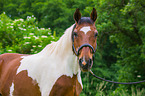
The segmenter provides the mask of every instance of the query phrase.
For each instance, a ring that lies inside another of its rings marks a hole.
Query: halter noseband
[[[74,30],[76,26],[75,24],[72,31],[72,49],[76,56],[78,56],[80,52],[80,50],[84,47],[88,47],[92,49],[92,53],[94,54],[95,53],[97,48],[97,44],[96,43],[96,48],[94,50],[93,46],[87,43],[86,43],[82,45],[78,48],[78,50],[77,52],[74,46]]]

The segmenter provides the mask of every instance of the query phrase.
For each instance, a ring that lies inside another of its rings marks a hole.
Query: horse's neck
[[[67,71],[72,71],[75,75],[76,73],[79,69],[79,64],[77,64],[77,58],[74,54],[72,50],[72,43],[71,36],[72,30],[74,25],[71,26],[71,27],[66,30],[64,35],[56,42],[52,42],[54,43],[48,45],[39,53],[38,54],[48,57],[49,57],[57,61],[57,60],[59,61],[60,59],[60,65],[65,67]],[[55,64],[57,64],[56,62]]]
[[[42,54],[46,54],[50,56],[51,55],[57,55],[55,56],[62,55],[60,56],[68,55],[66,54],[71,55],[67,53],[70,53],[70,51],[72,55],[73,54],[72,49],[72,43],[71,36],[72,30],[74,25],[71,26],[71,27],[67,29],[62,37],[60,37],[60,38],[57,42],[53,42],[53,43],[47,45],[40,53]]]

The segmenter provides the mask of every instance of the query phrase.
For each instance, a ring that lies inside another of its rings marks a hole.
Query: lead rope
[[[145,82],[145,80],[136,82],[117,82],[109,80],[107,80],[103,78],[96,76],[90,69],[90,73],[95,77],[98,79],[112,83],[119,84],[127,84],[125,85],[130,84],[136,84]]]

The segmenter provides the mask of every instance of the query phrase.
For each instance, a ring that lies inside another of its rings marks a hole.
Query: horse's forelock
[[[93,19],[92,21],[90,17],[83,17],[79,20],[78,25],[85,23],[94,24]]]

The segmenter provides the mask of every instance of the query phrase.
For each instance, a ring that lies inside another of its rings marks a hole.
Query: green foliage
[[[89,16],[91,10],[92,10],[93,6],[95,5],[92,0],[88,0],[85,2],[81,0],[9,0],[6,2],[7,1],[1,2],[0,0],[0,4],[4,5],[2,9],[3,9],[0,13],[2,13],[2,11],[7,12],[5,13],[13,19],[20,18],[26,19],[28,15],[29,16],[35,15],[34,16],[37,18],[38,24],[39,27],[50,28],[53,30],[51,31],[56,31],[56,34],[59,36],[61,36],[66,28],[67,28],[74,23],[73,16],[73,12],[74,12],[76,8],[80,8],[81,10],[85,9],[85,8],[87,5],[92,6],[91,9],[89,8],[90,7],[86,8],[90,10],[86,10],[88,14],[87,14],[83,11],[82,10],[83,15]]]
[[[36,26],[38,22],[34,21],[37,19],[32,15],[33,16],[27,16],[27,18],[26,20],[22,19],[18,19],[12,20],[11,19],[7,17],[5,13],[4,13],[0,15],[0,45],[1,49],[5,49],[0,51],[0,54],[8,52],[16,53],[20,53],[27,54],[37,53],[43,49],[47,44],[51,43],[51,41],[55,41],[56,39],[52,34],[51,36],[51,32],[50,28],[44,29],[46,28],[39,28]]]
[[[144,54],[143,50],[144,42],[143,40],[144,36],[144,24],[145,18],[140,16],[145,16],[145,13],[143,9],[145,9],[143,4],[141,2],[143,1],[132,0],[119,2],[119,1],[110,2],[110,0],[108,0],[102,3],[102,0],[96,0],[101,2],[98,5],[98,10],[102,13],[98,13],[102,17],[99,17],[98,22],[99,23],[97,26],[99,29],[101,39],[99,43],[101,44],[100,49],[104,58],[103,62],[104,61],[108,61],[104,64],[110,63],[113,67],[114,73],[116,70],[116,75],[118,72],[119,76],[115,76],[118,81],[123,82],[127,82],[144,80],[145,78],[144,68],[145,60],[144,56],[141,54]],[[130,89],[131,85],[120,85],[116,90],[120,89],[120,91],[127,88]],[[144,87],[144,84],[139,84],[138,87],[140,88]],[[109,69],[112,70],[112,67]],[[112,64],[117,63],[114,65]],[[114,62],[111,61],[113,60]]]

